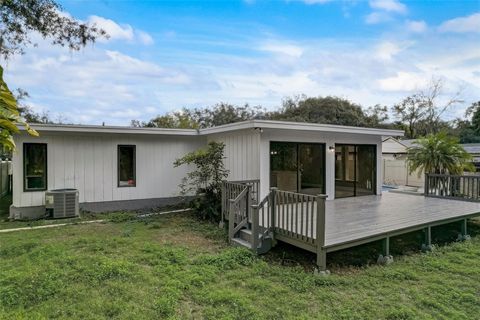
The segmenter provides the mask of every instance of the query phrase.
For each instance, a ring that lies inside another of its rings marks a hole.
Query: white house
[[[85,210],[102,211],[125,209],[136,209],[163,205],[179,201],[179,183],[189,169],[185,167],[173,168],[174,160],[205,145],[211,140],[223,141],[225,145],[225,165],[230,171],[229,180],[259,179],[261,198],[273,186],[283,189],[313,194],[325,193],[329,200],[341,197],[381,194],[382,168],[382,136],[402,136],[404,131],[317,124],[259,120],[253,120],[199,130],[72,125],[33,125],[41,137],[32,137],[24,133],[14,137],[18,149],[13,156],[13,201],[10,211],[11,218],[24,218],[44,215],[45,190],[69,188],[79,189],[79,202]]]

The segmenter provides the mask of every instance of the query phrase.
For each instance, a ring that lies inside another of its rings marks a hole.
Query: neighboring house
[[[14,137],[19,151],[13,154],[13,203],[9,212],[12,218],[38,217],[44,214],[45,190],[74,188],[79,190],[79,200],[82,208],[93,211],[103,211],[123,209],[135,209],[159,206],[179,201],[179,184],[188,171],[186,166],[174,168],[173,162],[183,155],[206,145],[209,140],[223,141],[225,145],[225,165],[230,172],[229,180],[260,179],[260,197],[269,193],[269,188],[275,186],[283,190],[314,194],[326,194],[329,199],[364,195],[381,194],[382,168],[382,136],[402,136],[404,131],[278,121],[253,120],[199,130],[70,125],[31,125],[40,133],[40,137],[32,137],[24,133]]]
[[[389,137],[385,139],[384,139],[382,143],[382,155],[383,159],[394,160],[402,160],[406,159],[406,145],[402,143],[402,141],[397,139],[393,137]]]
[[[424,187],[424,176],[422,172],[419,177],[418,172],[414,173],[409,172],[406,162],[407,152],[407,148],[412,147],[414,143],[415,139],[398,140],[392,137],[388,137],[383,140],[382,147],[384,178],[383,183],[386,185],[401,185],[419,187]],[[473,143],[471,144],[462,144],[462,146],[467,152],[471,154],[473,158],[473,162],[477,169],[477,172],[480,172],[480,143]]]
[[[407,148],[411,146],[414,140],[399,140],[392,137],[388,137],[383,140],[382,145],[383,173],[384,171],[383,182],[384,185],[395,186],[424,187],[424,177],[423,173],[415,172],[409,172],[406,160],[407,156]]]
[[[478,172],[480,172],[480,143],[473,143],[469,144],[464,144],[462,145],[466,151],[472,155],[473,159],[473,164],[475,165],[477,173]]]

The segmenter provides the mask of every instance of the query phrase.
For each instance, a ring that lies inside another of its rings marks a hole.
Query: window
[[[118,187],[136,187],[136,153],[135,146],[131,145],[118,145]]]
[[[24,174],[24,191],[42,191],[47,189],[47,145],[39,143],[25,143],[23,152]]]

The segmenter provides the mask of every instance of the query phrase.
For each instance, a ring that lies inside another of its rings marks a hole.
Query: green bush
[[[210,141],[207,147],[187,154],[174,162],[175,167],[183,165],[192,165],[196,168],[187,174],[180,185],[181,191],[183,195],[195,195],[196,197],[191,201],[191,206],[196,214],[202,219],[215,220],[220,219],[222,182],[228,175],[228,170],[225,169],[223,161],[225,144],[221,142]]]

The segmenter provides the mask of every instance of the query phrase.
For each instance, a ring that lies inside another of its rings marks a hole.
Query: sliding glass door
[[[376,145],[336,145],[335,150],[335,197],[337,198],[367,195],[371,195],[376,193]]]
[[[282,142],[271,142],[270,149],[270,185],[286,191],[290,191],[316,195],[325,193],[325,144],[302,143]]]

